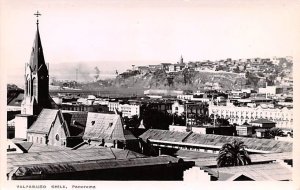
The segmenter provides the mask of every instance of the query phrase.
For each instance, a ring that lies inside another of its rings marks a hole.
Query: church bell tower
[[[37,28],[35,37],[30,57],[30,61],[25,66],[25,90],[24,99],[21,105],[21,114],[34,115],[38,115],[43,108],[51,108],[51,103],[49,93],[49,77],[48,68],[45,62],[41,40],[39,32],[39,22],[38,18],[41,14],[37,11],[38,12],[34,14],[37,18],[36,26]]]

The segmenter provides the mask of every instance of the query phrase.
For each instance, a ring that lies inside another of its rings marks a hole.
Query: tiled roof
[[[291,142],[278,141],[270,139],[247,138],[245,137],[228,136],[208,134],[202,134],[182,132],[169,131],[165,130],[149,129],[144,133],[140,136],[145,142],[148,138],[154,140],[159,140],[164,141],[175,142],[199,145],[212,146],[219,148],[224,144],[233,142],[234,140],[238,140],[243,141],[249,151],[253,150],[257,151],[280,152],[291,152],[293,147],[293,143]]]
[[[208,172],[211,173],[216,174],[214,173],[219,173],[219,175],[222,175],[222,173],[230,174],[234,174],[239,173],[244,175],[256,181],[276,180],[278,181],[285,180],[292,180],[292,170],[288,168],[290,166],[286,166],[279,164],[281,163],[268,163],[270,164],[265,164],[249,165],[243,166],[225,167],[208,169]]]
[[[52,123],[55,119],[59,110],[49,109],[43,109],[39,115],[37,119],[31,126],[27,131],[29,132],[38,133],[48,134],[50,127]]]

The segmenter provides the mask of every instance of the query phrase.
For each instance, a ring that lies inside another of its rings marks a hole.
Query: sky
[[[1,52],[0,56],[2,68],[6,69],[7,82],[23,85],[24,66],[29,59],[36,29],[36,18],[33,14],[38,10],[42,15],[39,19],[39,24],[45,60],[50,66],[50,76],[60,79],[75,79],[76,67],[80,72],[91,74],[95,72],[93,67],[98,67],[102,76],[113,74],[115,70],[121,72],[136,65],[158,64],[164,62],[176,63],[182,54],[185,61],[213,60],[231,58],[274,57],[295,56],[299,50],[300,30],[300,19],[299,9],[300,1],[293,0],[287,1],[244,0],[192,1],[167,0],[163,1],[113,1],[77,0],[68,1],[60,0],[29,0],[25,1],[7,0],[1,0],[0,13],[1,24],[0,35]]]

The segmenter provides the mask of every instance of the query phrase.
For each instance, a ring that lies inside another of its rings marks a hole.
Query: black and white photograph
[[[296,188],[295,159],[299,153],[295,148],[294,129],[298,131],[294,103],[296,96],[295,84],[297,75],[300,35],[300,1],[234,0],[211,1],[207,0],[142,1],[100,0],[43,0],[13,1],[1,0],[0,5],[0,44],[1,90],[1,188],[27,189],[103,189],[102,182],[131,182],[156,183],[175,182],[181,184],[196,184],[199,190],[202,184],[210,185],[220,182],[250,181],[255,182],[275,182],[286,181],[285,189]]]

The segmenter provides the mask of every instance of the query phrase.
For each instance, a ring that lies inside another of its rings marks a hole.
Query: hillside
[[[209,86],[217,83],[219,86],[225,90],[234,89],[240,88],[241,86],[246,84],[246,78],[238,74],[232,73],[224,73],[226,72],[221,73],[215,72],[216,73],[206,72],[184,71],[172,74],[168,74],[161,70],[158,70],[153,73],[140,74],[139,72],[135,72],[124,74],[118,75],[113,84],[116,87],[126,87],[146,88],[165,89],[192,90],[200,89],[205,86]]]

